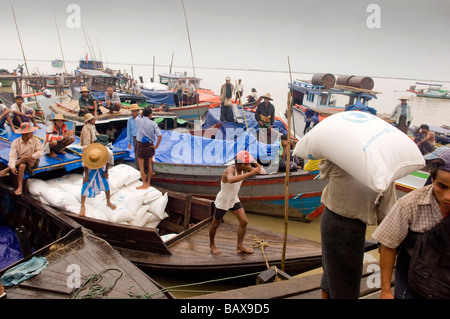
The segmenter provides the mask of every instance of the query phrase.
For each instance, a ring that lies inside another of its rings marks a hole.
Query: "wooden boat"
[[[206,198],[213,200],[220,190],[220,179],[226,166],[222,165],[195,165],[154,162],[153,169],[156,174],[152,178],[152,184],[157,187],[179,192],[189,191],[194,196]],[[254,176],[243,181],[240,191],[239,197],[246,211],[248,212],[270,216],[284,216],[285,188],[285,173],[276,172],[277,167],[265,167],[268,174]],[[318,172],[309,172],[300,170],[290,173],[289,184],[289,218],[293,220],[311,221],[322,213],[324,207],[321,205],[320,198],[327,181],[317,179]]]
[[[4,69],[0,69],[0,83],[2,87],[11,87],[14,82],[13,76],[14,77],[17,75],[14,73],[10,73],[8,70]]]
[[[322,275],[323,274],[319,273],[306,276],[296,277],[286,280],[264,284],[256,285],[220,292],[197,296],[188,298],[189,299],[264,299],[322,299],[321,287],[320,287]],[[363,273],[361,279],[360,299],[380,299],[381,288],[373,283],[379,279],[379,272],[375,272],[379,267],[378,261],[373,263],[365,263],[363,266]],[[394,282],[392,279],[391,286],[393,287]]]
[[[48,263],[47,267],[38,274],[14,286],[5,287],[8,299],[57,299],[74,297],[73,292],[76,285],[70,276],[76,276],[81,279],[80,285],[84,282],[83,276],[102,275],[106,279],[98,284],[106,287],[117,280],[109,292],[104,296],[90,296],[92,297],[123,298],[130,298],[129,291],[137,295],[147,293],[158,299],[173,299],[172,294],[165,292],[161,294],[162,287],[130,262],[124,258],[107,243],[68,217],[26,195],[16,196],[11,188],[0,184],[0,198],[3,204],[0,208],[4,224],[14,229],[22,226],[23,232],[20,236],[24,258],[4,269],[0,270],[1,276],[9,269],[35,257],[45,257]],[[81,290],[76,297],[86,296],[86,290]],[[80,271],[75,273],[73,268]]]
[[[336,113],[348,110],[361,110],[369,112],[378,116],[386,120],[387,114],[377,114],[376,110],[368,106],[370,101],[377,96],[381,92],[373,91],[373,80],[367,77],[341,76],[335,81],[333,74],[315,74],[311,82],[294,81],[288,84],[293,93],[293,101],[294,105],[292,109],[293,124],[291,126],[291,132],[295,137],[299,139],[311,129],[313,125],[326,117]],[[312,118],[311,124],[307,124],[306,118]]]
[[[63,67],[63,61],[59,59],[54,59],[56,60],[52,60],[52,67],[61,68]]]
[[[169,217],[161,221],[157,229],[110,223],[67,212],[63,213],[91,230],[98,236],[105,239],[123,256],[141,268],[153,274],[157,273],[172,276],[180,276],[194,278],[216,278],[247,274],[266,270],[266,260],[261,250],[255,247],[253,254],[236,254],[236,233],[238,225],[227,220],[219,227],[216,238],[216,243],[223,253],[219,255],[212,255],[209,248],[209,227],[212,220],[213,207],[213,201],[196,197],[189,194],[168,191],[169,198],[166,210]],[[320,267],[321,263],[321,249],[318,243],[288,235],[286,259],[286,272],[297,273]],[[249,226],[244,244],[248,246],[253,243],[250,234],[267,241],[270,246],[265,248],[265,255],[270,265],[280,265],[283,239],[283,235],[266,230]]]
[[[418,97],[433,98],[446,99],[450,99],[450,92],[447,90],[442,89],[443,84],[428,83],[420,82],[416,82],[415,85],[411,86],[410,87],[407,91],[413,93]]]

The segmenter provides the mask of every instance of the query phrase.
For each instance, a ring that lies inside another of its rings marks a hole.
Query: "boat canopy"
[[[427,83],[423,82],[416,82],[416,85],[420,85],[435,86],[440,87],[444,85],[442,84]]]

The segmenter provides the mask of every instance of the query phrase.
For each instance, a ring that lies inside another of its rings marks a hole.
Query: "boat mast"
[[[61,52],[63,60],[63,62],[66,75],[67,73],[67,72],[65,60],[63,51],[61,42],[59,30],[57,22],[56,17],[54,17],[56,28],[58,36]]]
[[[185,20],[187,31],[188,39],[190,50],[192,64],[193,70],[193,75],[196,80],[195,68],[194,63],[194,59],[192,51],[192,47],[190,38],[190,34],[189,29],[187,17],[183,0],[181,0],[182,5],[185,18]],[[201,126],[201,120],[199,110],[198,97],[197,100],[197,111],[199,120],[200,128]],[[197,82],[198,81],[194,80],[194,85],[197,92]]]

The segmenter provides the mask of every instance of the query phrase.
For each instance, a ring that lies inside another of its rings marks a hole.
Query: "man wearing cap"
[[[429,126],[426,124],[422,124],[414,133],[414,135],[419,135],[423,136],[423,138],[417,137],[414,141],[423,155],[425,155],[434,151],[435,149],[435,133],[429,130]]]
[[[53,123],[47,127],[46,134],[46,140],[44,144],[44,154],[48,154],[52,157],[56,157],[58,152],[65,154],[64,149],[71,144],[75,142],[75,139],[73,130],[68,130],[67,126],[64,122],[64,118],[62,114],[56,114],[54,118],[50,120],[53,122]]]
[[[401,103],[397,104],[390,116],[391,119],[395,117],[395,123],[397,124],[397,128],[403,132],[403,133],[407,134],[408,129],[412,119],[411,112],[411,108],[407,102],[409,98],[405,96],[403,96],[399,99]]]
[[[228,75],[225,80],[226,80],[226,84],[225,82],[221,87],[220,94],[221,106],[221,110],[220,121],[223,122],[234,122],[234,117],[232,109],[231,110],[232,104],[232,95],[234,90],[234,86],[231,83],[231,79]]]
[[[37,125],[36,119],[35,117],[36,113],[34,109],[23,104],[24,100],[24,98],[20,95],[15,97],[15,103],[10,106],[11,116],[14,125],[19,126],[24,122],[33,122],[34,126],[38,128],[40,128],[41,127]]]
[[[114,110],[115,111],[119,112],[121,108],[121,101],[119,96],[117,92],[114,92],[114,91],[113,87],[108,87],[106,92],[105,95],[105,107],[110,110],[109,111],[108,113],[112,114]]]
[[[135,118],[138,131],[136,136],[137,140],[137,153],[142,181],[143,185],[137,187],[137,189],[146,189],[150,187],[150,182],[153,174],[152,163],[152,159],[155,154],[155,150],[159,147],[162,137],[162,135],[158,126],[155,122],[151,120],[153,111],[151,107],[147,106],[143,111],[143,116]]]
[[[106,199],[106,205],[114,210],[116,207],[110,200],[111,197],[108,178],[108,170],[111,165],[110,158],[111,158],[110,153],[104,145],[97,143],[92,143],[84,149],[83,148],[82,161],[84,168],[83,183],[81,193],[81,203],[80,216],[85,216],[86,209],[85,204],[86,197],[94,197],[102,191],[105,191]]]
[[[135,158],[135,168],[139,170],[139,163],[137,155],[137,128],[136,119],[139,115],[140,107],[136,104],[131,104],[130,109],[132,114],[133,115],[128,118],[127,125],[127,134],[128,148],[131,149],[131,145],[133,145],[134,154]]]
[[[244,247],[243,242],[245,235],[248,221],[246,217],[244,209],[238,197],[239,190],[244,179],[261,173],[261,167],[247,151],[239,151],[235,158],[235,164],[226,168],[221,177],[221,190],[217,195],[215,201],[215,209],[213,221],[209,230],[210,244],[210,250],[213,255],[217,255],[221,253],[220,249],[215,245],[215,237],[217,229],[223,221],[223,217],[228,210],[232,211],[239,221],[237,247],[236,252],[249,254],[253,253],[253,249]],[[253,163],[256,167],[251,167]]]
[[[38,167],[39,163],[39,159],[42,155],[43,151],[43,146],[40,140],[32,133],[39,129],[35,126],[33,127],[29,122],[25,122],[20,125],[20,128],[15,131],[16,134],[21,134],[21,136],[13,141],[10,149],[8,167],[1,171],[0,172],[0,177],[5,177],[10,170],[15,175],[17,175],[17,182],[18,186],[15,192],[16,196],[22,194],[23,182],[24,174],[26,169],[32,176],[34,169]]]
[[[381,281],[381,298],[391,299],[395,297],[397,299],[421,298],[422,297],[408,285],[408,273],[415,241],[410,242],[413,233],[426,233],[450,215],[450,150],[439,154],[437,159],[431,162],[432,168],[430,172],[432,184],[415,190],[400,198],[392,208],[371,236],[381,244],[380,255]],[[391,291],[391,279],[395,262],[395,270],[394,297]]]
[[[82,87],[81,92],[80,90],[81,95],[79,98],[79,111],[78,115],[80,116],[84,116],[88,113],[90,113],[96,116],[102,113],[99,107],[97,100],[91,95],[89,89],[88,91],[87,87]]]

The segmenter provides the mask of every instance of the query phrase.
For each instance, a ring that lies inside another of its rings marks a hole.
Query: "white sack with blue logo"
[[[320,122],[298,142],[293,153],[304,159],[328,159],[346,171],[362,183],[377,192],[384,192],[392,182],[424,167],[425,161],[417,146],[409,137],[393,126],[373,115],[358,111],[348,111],[331,115]]]

